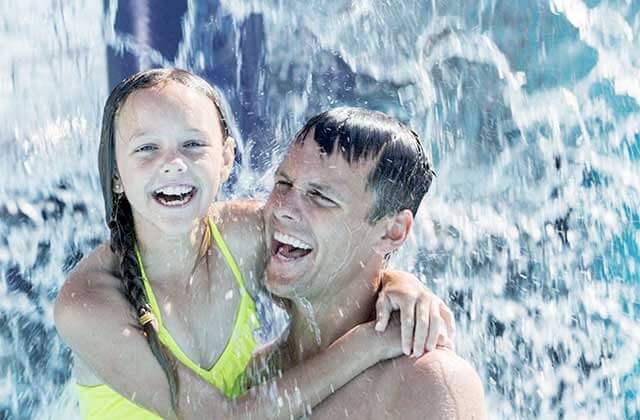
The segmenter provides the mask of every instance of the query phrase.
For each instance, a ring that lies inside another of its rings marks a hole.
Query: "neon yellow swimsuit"
[[[245,371],[256,345],[253,332],[258,326],[255,303],[245,287],[243,278],[226,244],[214,223],[209,219],[209,224],[213,238],[231,270],[241,291],[241,300],[238,308],[234,327],[226,347],[214,365],[208,370],[202,368],[187,357],[164,326],[158,305],[144,270],[140,255],[136,248],[137,261],[140,267],[146,294],[153,312],[158,321],[158,335],[161,342],[178,360],[197,374],[203,379],[216,387],[230,399],[245,393],[247,384]],[[82,419],[100,420],[105,419],[131,419],[140,420],[161,419],[157,415],[137,405],[121,395],[105,384],[94,386],[85,386],[76,384]]]

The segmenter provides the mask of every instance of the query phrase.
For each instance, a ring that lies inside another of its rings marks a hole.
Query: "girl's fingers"
[[[413,356],[418,357],[422,356],[424,353],[425,344],[430,326],[429,312],[430,310],[428,304],[421,299],[416,306],[416,316],[415,314],[416,322],[413,340]]]
[[[453,314],[449,308],[443,303],[445,302],[440,301],[438,307],[439,305],[439,312],[445,324],[446,329],[449,339],[453,341],[455,337],[456,331],[455,322],[455,318]]]
[[[430,305],[429,318],[430,320],[429,331],[426,344],[426,350],[429,351],[435,349],[438,338],[443,321],[440,315],[440,311],[438,310],[439,302],[435,301]]]
[[[409,355],[411,354],[413,338],[414,334],[415,318],[415,305],[410,305],[405,308],[401,308],[401,329],[402,347],[404,355]]]
[[[391,315],[392,309],[391,305],[384,291],[381,291],[378,296],[376,303],[376,307],[377,321],[375,325],[376,331],[384,331],[387,327]]]

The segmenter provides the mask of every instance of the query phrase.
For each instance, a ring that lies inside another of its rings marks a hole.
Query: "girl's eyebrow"
[[[189,133],[193,133],[206,134],[205,132],[199,129],[195,128],[188,128],[190,129],[185,129],[184,132]]]
[[[132,135],[130,136],[128,141],[129,143],[133,141],[134,140],[145,137],[151,135],[150,131],[144,131],[136,132]],[[205,135],[207,134],[203,131],[199,129],[195,128],[189,128],[182,131],[185,133],[189,133],[189,134],[193,133],[198,134]]]
[[[138,138],[147,136],[150,133],[147,131],[142,131],[140,132],[136,132],[129,137],[128,142],[129,143]]]

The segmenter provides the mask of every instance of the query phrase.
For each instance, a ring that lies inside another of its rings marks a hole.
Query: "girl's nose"
[[[162,172],[167,174],[172,173],[181,173],[186,171],[187,167],[184,161],[178,154],[174,154],[173,156],[166,161],[162,168]]]

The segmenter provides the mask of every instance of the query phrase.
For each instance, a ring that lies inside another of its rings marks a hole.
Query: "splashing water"
[[[101,109],[109,87],[106,48],[136,56],[143,65],[177,65],[205,75],[224,88],[244,136],[244,160],[238,165],[234,194],[249,194],[268,189],[271,172],[292,133],[314,112],[345,103],[383,110],[408,122],[421,136],[426,150],[432,155],[438,176],[418,215],[413,236],[394,264],[417,271],[455,309],[458,325],[457,351],[475,366],[484,382],[490,418],[637,418],[640,414],[637,391],[640,386],[640,255],[640,3],[629,1],[395,1],[253,1],[188,2],[182,21],[182,38],[173,57],[164,56],[138,37],[115,30],[120,5],[114,0],[102,5],[62,0],[46,4],[33,0],[0,5],[3,45],[0,110],[0,271],[0,418],[71,418],[77,415],[70,384],[71,356],[53,330],[52,303],[66,273],[106,236],[96,164]]]
[[[305,298],[298,298],[297,300],[304,312],[306,316],[309,327],[312,331],[314,335],[314,340],[317,345],[319,345],[322,343],[321,332],[316,319],[314,310],[310,302]]]

